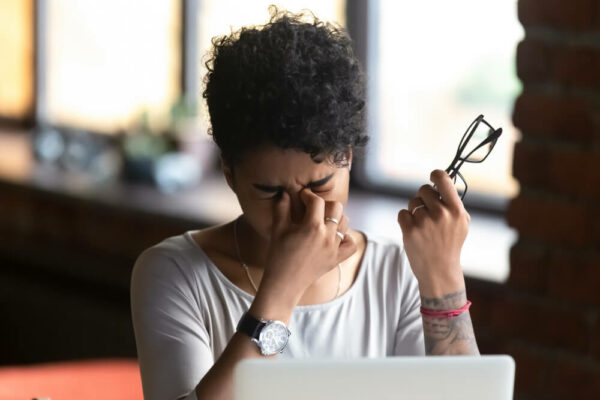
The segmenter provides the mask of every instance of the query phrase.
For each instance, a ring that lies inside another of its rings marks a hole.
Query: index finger
[[[462,208],[462,202],[460,198],[452,180],[446,172],[442,170],[437,169],[431,172],[430,178],[431,182],[433,182],[439,193],[443,202],[451,208],[458,209]]]
[[[290,200],[289,195],[284,190],[281,197],[274,205],[273,214],[273,226],[277,229],[281,229],[285,226],[291,224],[290,204]]]
[[[306,207],[304,217],[304,222],[314,221],[315,222],[323,222],[325,217],[325,200],[321,197],[315,194],[309,189],[305,187],[300,193],[300,197]]]

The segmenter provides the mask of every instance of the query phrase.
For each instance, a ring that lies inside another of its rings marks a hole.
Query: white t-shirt
[[[243,313],[248,310],[254,298],[228,280],[207,256],[191,235],[193,232],[169,238],[143,252],[134,265],[131,286],[132,315],[145,400],[186,398],[195,399],[194,389],[228,344]],[[367,234],[367,242],[365,252],[355,281],[351,287],[339,297],[325,304],[297,306],[291,316],[289,326],[291,333],[288,345],[280,356],[285,358],[326,357],[344,358],[379,357],[398,355],[421,355],[425,353],[418,286],[401,244]]]

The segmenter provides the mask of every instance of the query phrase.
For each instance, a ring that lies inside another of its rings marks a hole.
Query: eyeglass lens
[[[495,131],[492,128],[483,122],[479,122],[474,125],[471,130],[471,136],[468,140],[464,149],[462,152],[462,157],[466,157],[464,161],[471,162],[482,162],[492,150],[494,142],[492,141],[487,143],[479,147],[478,146]]]
[[[466,194],[467,190],[467,185],[462,175],[462,174],[458,173],[453,177],[454,185],[457,191],[460,198],[463,199]]]

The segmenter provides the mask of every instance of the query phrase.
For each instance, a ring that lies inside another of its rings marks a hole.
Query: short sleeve
[[[131,309],[144,395],[145,400],[163,399],[195,399],[195,387],[214,363],[209,337],[194,293],[193,282],[179,263],[174,254],[170,254],[169,249],[154,247],[143,252],[137,260],[133,269],[131,285]]]
[[[412,271],[408,259],[404,250],[400,252],[401,262],[401,268],[399,276],[400,280],[401,306],[401,310],[396,332],[394,351],[394,355],[399,356],[412,356],[425,355],[424,336],[421,316],[420,311],[420,294],[417,280]]]

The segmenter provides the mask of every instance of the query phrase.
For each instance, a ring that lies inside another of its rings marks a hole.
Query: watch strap
[[[236,329],[237,332],[241,332],[245,334],[251,338],[258,340],[260,333],[262,329],[267,323],[253,317],[247,311],[242,317],[239,322]]]

